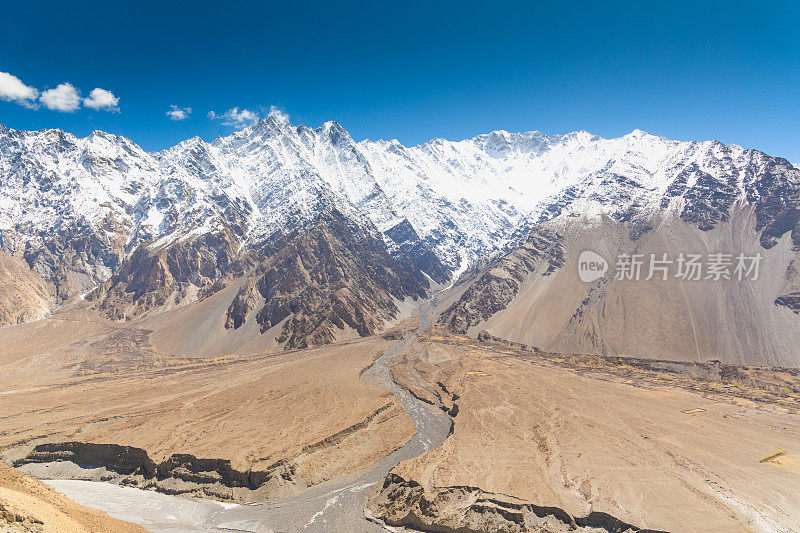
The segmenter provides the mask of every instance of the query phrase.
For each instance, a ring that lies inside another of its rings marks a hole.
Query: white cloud
[[[61,83],[56,88],[47,90],[41,94],[40,101],[49,109],[62,112],[71,112],[79,109],[81,101],[78,90],[74,86],[69,83]]]
[[[90,92],[90,96],[84,99],[83,102],[85,107],[97,110],[115,111],[119,111],[118,105],[119,99],[110,91],[100,88],[95,88]]]
[[[166,114],[171,120],[175,121],[179,121],[187,119],[191,115],[192,109],[191,107],[186,107],[182,108],[175,105],[170,106],[171,109],[166,112]]]
[[[118,112],[119,99],[110,91],[100,88],[96,88],[91,91],[88,98],[81,99],[78,89],[70,83],[64,82],[53,88],[41,92],[35,88],[25,85],[18,77],[6,72],[0,72],[0,100],[10,101],[31,109],[37,109],[40,101],[47,109],[63,112],[72,112],[78,110],[81,106],[81,102],[86,108]]]
[[[271,105],[269,111],[268,116],[274,117],[278,122],[284,124],[288,124],[290,118],[289,114],[284,111],[273,105]]]
[[[32,87],[25,85],[18,77],[6,72],[0,72],[0,99],[13,102],[28,108],[36,108],[35,102],[38,96],[38,90]]]
[[[220,115],[211,110],[208,114],[208,118],[212,120],[221,120],[223,125],[236,126],[244,126],[253,124],[260,119],[259,113],[246,109],[239,110],[238,106],[228,110],[224,113]]]
[[[256,122],[264,116],[272,117],[280,123],[285,124],[289,123],[289,114],[273,105],[269,109],[267,113],[262,107],[255,111],[249,109],[234,107],[221,114],[211,111],[208,112],[208,118],[212,120],[219,120],[222,124],[230,126],[239,126],[241,127],[250,125]]]

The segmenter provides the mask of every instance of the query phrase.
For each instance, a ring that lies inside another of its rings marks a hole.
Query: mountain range
[[[302,348],[380,332],[407,314],[412,302],[440,290],[440,323],[455,332],[474,336],[482,332],[541,350],[798,366],[800,335],[800,171],[785,159],[715,141],[691,142],[669,140],[637,130],[620,138],[606,139],[583,131],[560,135],[498,131],[461,141],[434,140],[409,148],[395,141],[356,141],[335,121],[313,129],[269,118],[209,143],[195,137],[161,152],[147,152],[127,138],[97,131],[82,139],[60,130],[24,131],[0,128],[0,324],[42,319],[66,305],[86,305],[110,320],[143,323],[173,351],[215,353],[246,345],[259,349]],[[578,278],[578,256],[589,249],[610,260],[623,255],[731,254],[764,257],[756,280],[623,280],[609,274],[587,284]],[[183,332],[179,339],[158,330],[164,323]]]

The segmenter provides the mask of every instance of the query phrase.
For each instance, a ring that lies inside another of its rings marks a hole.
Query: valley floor
[[[43,483],[0,463],[0,531],[11,533],[144,533],[144,529],[131,523],[124,522],[92,508],[96,506],[91,505],[84,507]]]
[[[392,393],[361,381],[360,374],[395,341],[375,337],[326,347],[292,352],[207,359],[162,356],[147,349],[145,332],[131,328],[110,328],[106,323],[76,320],[69,316],[5,329],[0,344],[0,446],[3,460],[10,464],[27,457],[38,444],[74,442],[132,447],[144,463],[163,464],[175,454],[183,454],[171,462],[169,480],[152,481],[151,476],[129,475],[126,482],[175,494],[199,495],[246,503],[292,494],[311,485],[372,465],[409,440],[415,428]],[[85,462],[102,461],[113,449],[76,449],[77,457]],[[219,459],[230,464],[216,464],[210,479],[196,473],[213,467],[197,463],[198,459]],[[243,487],[227,478],[258,472],[260,477]],[[74,328],[80,330],[74,339],[69,337]],[[115,477],[108,472],[94,476]],[[50,340],[60,334],[61,343]]]
[[[284,353],[197,359],[162,356],[147,348],[147,331],[69,315],[6,329],[0,341],[0,444],[3,460],[42,477],[106,480],[183,496],[202,496],[244,505],[226,508],[211,502],[167,510],[174,500],[149,492],[128,492],[58,481],[53,484],[82,502],[134,521],[119,510],[127,500],[152,511],[145,528],[167,530],[155,524],[157,514],[176,516],[186,530],[294,531],[381,530],[381,523],[427,531],[620,531],[642,529],[677,531],[790,531],[800,520],[800,427],[796,371],[740,368],[737,373],[712,371],[706,366],[672,367],[635,360],[543,354],[492,339],[476,340],[427,327],[425,312],[421,323],[405,322],[397,334]],[[86,469],[87,458],[108,462],[109,449],[57,446],[67,442],[120,445],[125,456],[141,460]],[[84,467],[55,460],[73,458]]]
[[[600,523],[611,519],[642,528],[672,531],[792,531],[800,521],[800,422],[796,397],[787,394],[781,403],[759,396],[765,392],[737,384],[733,392],[715,389],[714,383],[696,378],[638,368],[621,360],[613,365],[595,358],[573,358],[537,353],[500,343],[484,342],[434,331],[395,363],[394,376],[418,395],[455,415],[453,433],[440,448],[401,464],[371,503],[372,512],[394,523],[438,531],[489,523],[511,528],[540,519],[536,514],[549,514],[554,530],[571,520]]]

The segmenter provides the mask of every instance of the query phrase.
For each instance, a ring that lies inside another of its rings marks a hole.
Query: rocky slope
[[[40,463],[68,462],[77,465],[88,465],[103,470],[103,477],[127,486],[136,486],[174,495],[181,494],[196,495],[222,499],[233,499],[233,495],[251,497],[280,487],[284,490],[297,484],[305,488],[303,480],[297,479],[296,465],[285,461],[277,461],[264,470],[239,471],[232,467],[230,459],[198,458],[190,454],[173,454],[160,463],[155,463],[144,449],[127,446],[74,442],[62,442],[37,445],[29,455],[15,462],[15,467]]]
[[[362,336],[372,335],[398,313],[397,302],[410,298],[424,297],[430,285],[409,255],[402,251],[394,255],[368,230],[348,220],[343,214],[335,210],[324,214],[308,229],[290,233],[272,244],[227,309],[225,328],[236,329],[255,319],[262,333],[280,326],[276,340],[287,348],[303,348],[332,342],[341,331],[348,330]]]
[[[418,483],[406,480],[396,474],[389,474],[370,504],[376,515],[389,526],[407,528],[420,531],[434,531],[446,533],[478,533],[494,531],[521,533],[530,531],[563,532],[603,532],[620,533],[644,531],[657,532],[640,528],[602,512],[592,512],[585,516],[574,517],[562,509],[550,506],[540,506],[502,494],[488,493],[478,488],[469,486],[443,487],[427,490]]]
[[[203,290],[207,289],[225,273],[235,256],[237,245],[229,232],[219,234],[207,233],[161,246],[139,245],[129,257],[125,259],[117,270],[105,284],[88,294],[87,299],[97,302],[97,308],[105,315],[113,319],[125,319],[139,315],[153,309],[164,309],[176,306],[185,300],[192,301],[198,298]]]
[[[516,303],[533,275],[558,279],[559,263],[569,262],[590,234],[611,256],[668,241],[671,251],[763,251],[775,256],[769,280],[748,291],[770,304],[749,316],[727,321],[734,330],[759,330],[761,320],[771,321],[773,331],[796,329],[800,300],[796,255],[800,244],[800,200],[798,171],[784,159],[718,142],[677,142],[638,131],[616,139],[604,139],[586,132],[549,136],[539,132],[513,133],[498,131],[457,142],[437,139],[409,148],[396,141],[354,141],[341,126],[330,121],[315,129],[268,119],[210,143],[194,137],[162,152],[148,153],[124,137],[97,132],[81,139],[57,130],[29,132],[0,128],[0,250],[23,260],[45,283],[55,305],[88,292],[98,310],[112,319],[130,319],[203,301],[227,287],[233,292],[215,320],[228,332],[240,331],[252,313],[260,332],[293,347],[330,341],[340,335],[371,333],[397,316],[397,301],[421,295],[429,282],[443,283],[470,266],[482,276],[442,318],[457,331],[481,329]],[[603,323],[577,325],[590,302],[606,301],[594,287],[590,296],[585,287],[563,301],[570,318],[555,325],[589,350],[632,349],[631,343],[605,342],[596,331]],[[738,353],[772,344],[772,332],[759,341],[736,343]],[[697,341],[693,357],[706,356],[697,334],[678,328],[676,334]],[[729,314],[750,303],[730,294],[724,297]],[[548,322],[520,322],[514,331],[542,329]],[[535,335],[525,340],[553,347],[577,347],[574,343],[556,345]],[[342,221],[334,231],[327,215],[336,211]],[[273,272],[290,272],[285,280]],[[528,335],[505,331],[517,339]],[[329,259],[338,266],[321,266]]]
[[[0,252],[0,324],[15,324],[43,318],[48,315],[54,299],[43,280],[21,259]]]
[[[466,333],[472,327],[490,318],[498,312],[503,310],[512,302],[526,278],[538,268],[542,276],[548,276],[564,265],[564,251],[560,235],[543,230],[533,233],[528,241],[490,265],[475,283],[471,284],[458,301],[445,310],[438,321],[457,333]]]
[[[603,177],[601,192],[592,191],[595,182],[579,195],[567,195],[551,212],[556,216],[538,221],[527,243],[492,263],[443,314],[440,322],[458,333],[486,331],[490,334],[546,350],[678,359],[721,359],[728,362],[796,366],[799,362],[795,348],[800,339],[800,321],[796,320],[798,287],[800,172],[785,160],[756,152],[745,152],[713,143],[701,161],[684,166],[665,189],[643,191],[616,177],[612,188]],[[518,258],[528,256],[543,232],[560,234],[565,268],[543,272]],[[711,258],[719,253],[727,254],[727,275],[713,280],[705,269],[698,279],[680,277],[679,257],[700,256],[706,269]],[[586,249],[598,253],[609,262],[605,275],[589,283],[579,280],[579,256]],[[639,279],[620,279],[620,257],[638,255],[643,262]],[[738,256],[762,258],[751,275],[737,275]],[[639,191],[639,209],[620,212],[613,204],[633,197],[630,191]],[[668,259],[667,274],[657,271],[650,281],[650,259]],[[593,199],[603,202],[596,212],[591,206]]]

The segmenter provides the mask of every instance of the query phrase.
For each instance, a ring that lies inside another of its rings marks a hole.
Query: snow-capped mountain
[[[0,128],[0,228],[4,249],[12,251],[65,229],[67,225],[89,225],[110,242],[124,234],[126,253],[148,239],[160,243],[228,225],[243,242],[254,242],[310,221],[322,205],[331,202],[350,215],[368,220],[383,232],[407,219],[420,237],[430,244],[442,261],[451,268],[497,253],[522,223],[552,217],[569,204],[574,212],[623,212],[628,208],[656,209],[679,188],[690,189],[704,179],[741,196],[772,159],[758,152],[712,142],[674,142],[638,131],[617,139],[604,139],[586,132],[549,136],[539,132],[513,133],[499,131],[458,142],[436,139],[415,147],[404,147],[396,141],[355,142],[342,127],[331,121],[316,129],[282,123],[270,118],[209,144],[196,137],[162,152],[148,153],[126,138],[96,131],[82,140],[59,130],[28,132]]]
[[[317,128],[293,125],[270,118],[209,143],[195,137],[161,152],[147,152],[125,137],[96,132],[82,139],[59,130],[21,131],[0,127],[0,250],[23,259],[53,288],[57,302],[82,294],[101,284],[123,284],[126,306],[143,295],[156,278],[161,285],[188,283],[196,288],[180,297],[194,300],[231,269],[240,271],[271,252],[271,245],[323,220],[331,222],[331,209],[359,226],[359,243],[374,237],[401,262],[386,267],[394,273],[409,272],[409,264],[440,282],[478,261],[487,261],[527,240],[530,230],[547,220],[569,220],[576,217],[608,218],[627,226],[632,240],[651,229],[654,214],[671,212],[703,232],[728,219],[735,206],[754,206],[764,247],[797,225],[799,172],[785,160],[717,141],[693,142],[674,141],[639,131],[610,140],[583,131],[562,135],[497,131],[462,141],[435,140],[408,148],[395,141],[354,141],[340,125],[330,121]],[[419,292],[418,281],[406,283],[400,275],[398,298]],[[149,299],[146,308],[177,302],[160,293]],[[325,231],[326,242],[354,244],[336,231]],[[376,258],[376,264],[387,265],[388,258]],[[127,316],[128,311],[117,310],[112,316]]]

